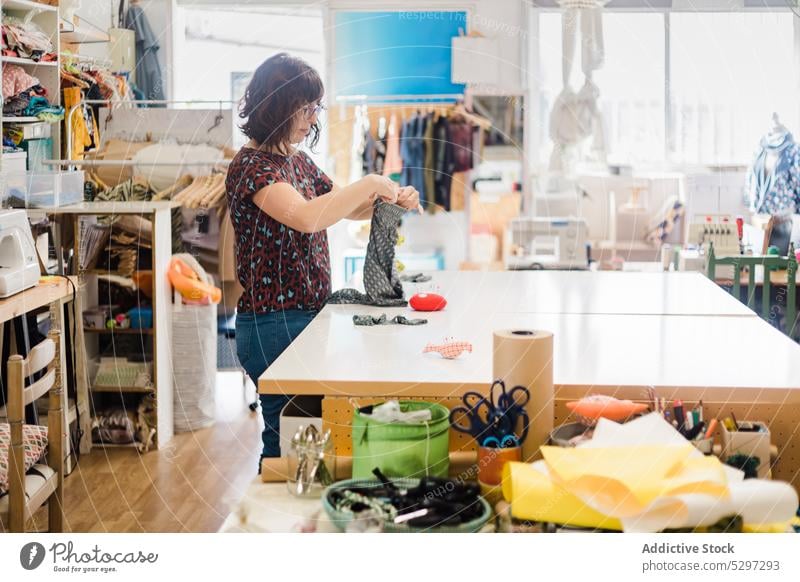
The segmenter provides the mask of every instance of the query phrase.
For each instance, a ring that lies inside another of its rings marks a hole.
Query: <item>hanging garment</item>
[[[408,303],[404,298],[403,288],[398,276],[395,263],[395,247],[397,243],[399,223],[406,210],[399,206],[379,201],[375,203],[370,233],[363,270],[365,294],[353,289],[343,289],[332,294],[326,303],[341,304],[359,304],[383,306],[404,306]]]
[[[604,46],[602,26],[602,3],[597,0],[558,0],[564,11],[562,18],[562,91],[557,97],[550,115],[550,137],[554,144],[549,167],[550,171],[571,174],[576,160],[576,147],[590,136],[594,137],[592,148],[600,160],[605,160],[605,141],[602,121],[597,103],[599,90],[592,80],[592,73],[601,68],[604,60]],[[579,20],[582,52],[581,57],[581,68],[585,78],[584,87],[576,94],[568,83],[572,72]]]
[[[401,150],[397,114],[392,114],[390,119],[387,136],[385,163],[383,169],[383,175],[387,177],[391,177],[396,174],[400,174],[403,169],[403,164],[401,156]]]
[[[160,47],[143,10],[138,4],[133,4],[128,9],[125,15],[124,22],[125,28],[134,30],[136,42],[136,82],[138,86],[149,100],[164,100],[164,82],[157,54]]]
[[[353,315],[353,321],[354,325],[359,326],[392,325],[392,324],[401,325],[406,325],[413,326],[427,324],[427,319],[410,319],[402,315],[398,315],[390,319],[388,319],[385,313],[379,316],[363,315]]]
[[[451,211],[451,194],[452,174],[455,168],[455,163],[453,153],[454,148],[451,140],[448,120],[445,116],[441,116],[434,122],[434,142],[435,146],[434,155],[434,202],[447,211]]]
[[[456,120],[450,120],[449,125],[450,140],[453,145],[454,166],[453,171],[460,172],[471,170],[473,167],[474,154],[473,149],[474,143],[473,139],[474,127],[466,121]]]
[[[69,129],[72,133],[72,151],[67,153],[71,159],[82,159],[86,148],[92,146],[92,140],[86,122],[85,116],[77,110],[72,116]],[[69,110],[80,103],[82,98],[80,87],[68,87],[63,89],[64,106]]]
[[[432,213],[436,212],[439,208],[435,199],[435,153],[434,130],[434,123],[433,114],[430,114],[425,117],[425,129],[423,134],[424,164],[424,199],[428,204],[423,203],[423,207]]]
[[[747,191],[751,212],[783,216],[795,213],[800,207],[800,146],[795,142],[791,133],[787,132],[779,139],[771,140],[767,137],[762,138],[759,150],[747,176]],[[772,171],[768,171],[767,161],[770,156],[776,160]]]
[[[365,153],[366,141],[369,131],[369,120],[366,115],[365,107],[357,106],[355,109],[355,114],[352,131],[353,133],[353,140],[350,158],[350,164],[349,183],[352,183],[360,179],[365,173],[363,170],[363,158]]]
[[[425,119],[422,115],[415,115],[409,121],[405,123],[402,136],[401,152],[403,163],[403,168],[401,184],[413,186],[423,196],[425,189],[424,166],[424,147],[423,138],[426,126]]]

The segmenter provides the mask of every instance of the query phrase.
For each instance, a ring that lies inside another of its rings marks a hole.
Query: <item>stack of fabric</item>
[[[2,82],[3,106],[3,114],[15,117],[25,116],[36,117],[44,121],[57,121],[63,118],[64,111],[61,107],[51,105],[46,96],[47,92],[40,84],[39,80],[26,72],[22,67],[10,64],[3,67]]]
[[[623,425],[603,419],[598,422],[592,440],[573,448],[542,447],[543,460],[532,463],[509,463],[504,467],[503,492],[514,518],[569,526],[638,532],[655,532],[665,530],[707,528],[736,515],[746,531],[787,531],[798,507],[798,496],[793,487],[784,482],[744,478],[743,472],[725,465],[716,457],[703,455],[658,414],[652,413]]]
[[[53,61],[57,60],[57,54],[54,50],[54,46],[50,39],[34,21],[25,21],[15,17],[5,16],[2,27],[2,55],[31,59],[35,61]]]

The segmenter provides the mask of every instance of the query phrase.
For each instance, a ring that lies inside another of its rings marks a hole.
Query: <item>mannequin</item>
[[[791,133],[780,121],[777,114],[772,114],[772,128],[761,140],[759,150],[747,177],[747,189],[751,210],[755,213],[773,215],[773,227],[769,244],[777,246],[783,255],[787,252],[791,236],[792,216],[800,207],[800,147],[795,142]]]

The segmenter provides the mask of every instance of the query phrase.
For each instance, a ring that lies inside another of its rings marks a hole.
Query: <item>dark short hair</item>
[[[300,109],[321,99],[324,93],[323,83],[317,71],[301,59],[285,53],[278,53],[265,61],[257,68],[245,91],[239,110],[239,117],[245,120],[240,127],[245,135],[267,149],[283,146],[288,142],[291,134],[293,117]],[[312,149],[319,141],[320,129],[318,123],[313,123],[307,142]]]

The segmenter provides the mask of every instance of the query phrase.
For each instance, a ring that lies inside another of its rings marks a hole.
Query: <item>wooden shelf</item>
[[[44,121],[36,117],[10,117],[2,116],[2,123],[33,123],[37,122],[50,123],[59,123],[57,122],[50,122]]]
[[[153,386],[144,387],[126,386],[105,386],[91,385],[91,392],[106,393],[149,393],[154,391]]]
[[[119,335],[153,335],[154,332],[152,328],[128,328],[124,329],[118,328],[111,329],[103,328],[88,328],[84,327],[84,333]]]
[[[61,40],[68,44],[83,44],[106,43],[110,42],[110,35],[88,26],[76,25],[62,20],[60,24]]]
[[[58,10],[58,6],[54,6],[40,3],[32,0],[3,0],[2,5],[3,9],[7,11],[29,11],[34,10],[42,12],[55,12]]]
[[[45,66],[58,67],[59,63],[56,61],[35,61],[31,59],[27,58],[8,56],[2,56],[0,59],[5,63],[10,63],[22,65]]]

